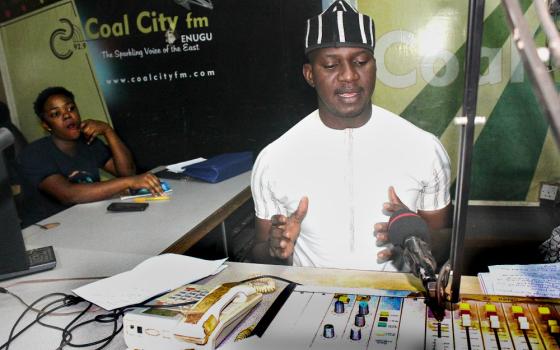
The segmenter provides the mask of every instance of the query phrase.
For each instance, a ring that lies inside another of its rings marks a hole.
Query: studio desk
[[[549,302],[500,297],[481,296],[477,278],[463,275],[461,289],[463,297],[456,310],[447,312],[439,327],[421,298],[404,297],[402,293],[415,293],[421,290],[418,280],[409,274],[401,273],[293,267],[228,262],[228,267],[219,274],[197,282],[209,289],[227,282],[233,282],[259,275],[277,276],[302,284],[294,290],[268,327],[262,339],[266,345],[251,342],[251,338],[242,343],[233,341],[260,321],[287,284],[280,281],[276,282],[276,291],[264,295],[262,300],[226,338],[219,348],[228,349],[425,349],[558,349],[558,338],[551,334],[547,320],[558,320],[559,305]],[[31,283],[21,283],[23,279],[13,280],[1,285],[29,302],[47,293],[65,292],[94,280],[66,278],[109,275],[131,267],[147,257],[104,253],[99,261],[91,256],[80,257],[79,252],[64,249],[59,252],[59,268],[24,280]],[[55,349],[60,341],[60,332],[49,328],[35,326],[13,343],[10,349]],[[0,328],[0,340],[4,342],[13,323],[25,308],[9,295],[0,294],[0,311],[3,319]],[[73,342],[80,343],[101,339],[113,331],[110,325],[92,324],[74,335]],[[358,305],[364,302],[369,304],[369,312],[358,336],[353,332]],[[110,349],[126,349],[123,332],[131,332],[135,336],[148,336],[138,333],[138,329],[129,325],[105,348]],[[60,326],[66,325],[75,315],[47,317],[46,322]],[[333,325],[336,338],[331,340],[325,337],[326,324]],[[519,328],[519,311],[523,314],[529,327],[525,332]],[[343,314],[336,314],[334,304],[339,300],[345,301]],[[546,306],[550,313],[547,317],[538,313]],[[82,302],[70,310],[78,311],[84,307]],[[469,326],[464,328],[465,314],[469,317]],[[33,319],[34,315],[30,314],[24,319],[25,323]],[[86,314],[86,318],[103,312],[99,310],[92,314]],[[525,346],[528,339],[532,347]]]
[[[68,248],[56,249],[58,265],[55,269],[48,272],[8,281],[0,282],[0,286],[4,287],[29,302],[47,294],[56,292],[69,293],[73,289],[104,276],[109,276],[132,268],[150,256],[138,254],[106,252],[98,251],[91,254],[84,250]],[[197,283],[206,285],[210,289],[226,282],[237,281],[257,275],[273,275],[308,285],[317,285],[332,288],[375,288],[417,291],[419,287],[414,278],[407,274],[398,273],[370,272],[346,270],[304,268],[228,262],[228,267],[220,273]],[[11,344],[10,349],[56,349],[61,339],[61,333],[53,329],[36,325]],[[0,343],[6,342],[12,325],[26,308],[10,295],[0,294],[0,312],[2,320],[0,324]],[[257,322],[268,309],[278,294],[286,284],[278,281],[276,293],[265,295],[264,299],[241,324],[230,334],[234,338],[240,331]],[[104,338],[112,332],[112,325],[92,324],[73,335],[73,343],[85,343]],[[71,321],[76,314],[62,316],[50,316],[44,319],[47,323],[63,327]],[[106,349],[126,349],[122,332],[131,330],[127,328],[115,337]],[[474,278],[464,277],[463,291],[478,292],[478,282]],[[23,325],[35,319],[35,313],[29,312],[23,320]],[[84,309],[84,302],[63,311],[78,311]],[[90,318],[97,314],[107,313],[101,309],[91,313],[85,314],[84,319]],[[93,350],[96,347],[86,347]]]
[[[422,290],[419,280],[408,274],[402,273],[308,268],[228,262],[225,271],[198,282],[210,289],[223,283],[238,281],[258,275],[273,275],[302,284],[303,290],[294,290],[268,327],[264,337],[271,348],[294,349],[298,348],[379,349],[558,349],[558,336],[550,331],[558,317],[558,304],[532,300],[482,296],[477,277],[463,276],[461,287],[462,301],[454,311],[448,312],[438,327],[420,298],[403,297],[400,291],[416,293]],[[24,237],[27,249],[49,245],[54,247],[58,263],[56,269],[43,273],[1,282],[0,285],[29,303],[42,296],[55,292],[70,293],[72,289],[106,276],[110,276],[130,269],[149,257],[165,252],[183,252],[220,223],[232,212],[250,198],[249,184],[250,172],[215,185],[193,182],[169,181],[173,191],[171,201],[152,202],[145,213],[107,213],[106,208],[110,201],[75,206],[42,222],[61,222],[59,227],[45,231],[35,226],[24,229]],[[288,283],[278,281],[274,293],[264,295],[263,299],[230,334],[220,347],[231,349],[260,348],[260,345],[232,341],[244,331],[259,322]],[[61,331],[36,325],[10,345],[10,349],[56,349],[61,341]],[[13,297],[0,293],[0,344],[5,342],[12,326],[26,308]],[[111,333],[112,325],[92,324],[73,334],[73,343],[85,343],[101,339]],[[358,304],[369,302],[369,315],[358,335],[354,325]],[[75,314],[45,317],[48,324],[64,327],[74,318]],[[115,337],[105,349],[126,349],[123,333],[139,330],[127,328]],[[334,305],[339,299],[345,302],[344,316],[334,320]],[[334,338],[325,337],[326,323],[334,325]],[[35,314],[29,311],[21,323],[26,324],[35,318]],[[529,326],[528,330],[520,329],[520,314]],[[84,316],[88,318],[106,311],[97,310]],[[83,309],[82,303],[72,307],[71,312]],[[470,331],[466,337],[464,323]],[[545,316],[544,307],[550,312]]]

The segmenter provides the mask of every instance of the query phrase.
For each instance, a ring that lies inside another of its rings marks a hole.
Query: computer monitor
[[[14,137],[8,129],[4,128],[0,128],[0,221],[1,225],[0,242],[0,280],[12,278],[49,269],[54,268],[56,264],[52,247],[47,247],[26,251],[20,226],[19,218],[16,210],[10,182],[7,170],[5,151],[14,141]]]

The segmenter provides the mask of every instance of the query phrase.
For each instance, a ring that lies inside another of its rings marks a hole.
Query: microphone
[[[394,245],[403,248],[403,256],[411,271],[415,276],[421,279],[426,290],[430,292],[429,283],[437,280],[435,270],[436,272],[437,264],[432,254],[429,246],[430,240],[429,230],[425,221],[415,213],[407,209],[401,209],[394,212],[389,219],[388,228],[389,241]]]
[[[437,264],[433,256],[429,245],[430,241],[429,229],[425,221],[417,214],[407,209],[401,209],[394,212],[389,219],[388,228],[389,241],[394,245],[403,249],[403,256],[405,261],[409,266],[412,272],[416,277],[420,278],[427,293],[427,297],[425,302],[438,322],[443,320],[445,313],[444,307],[440,300],[436,272]]]

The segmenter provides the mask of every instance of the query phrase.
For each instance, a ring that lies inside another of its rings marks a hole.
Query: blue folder
[[[237,153],[226,153],[211,158],[205,161],[190,165],[183,168],[183,173],[188,176],[208,182],[212,183],[216,183],[240,174],[252,169],[253,163],[253,156],[252,152],[239,152]]]

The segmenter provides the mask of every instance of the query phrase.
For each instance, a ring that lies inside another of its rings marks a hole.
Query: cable
[[[107,314],[97,315],[91,319],[73,325],[76,321],[84,315],[92,304],[90,303],[87,309],[83,311],[70,322],[63,330],[62,339],[58,349],[67,346],[79,348],[84,347],[88,347],[101,344],[96,350],[101,349],[108,345],[123,328],[122,323],[119,327],[118,321],[123,317],[126,312],[135,308],[143,307],[158,308],[164,308],[184,306],[196,303],[195,301],[174,304],[160,305],[152,305],[146,304],[150,301],[148,301],[138,304],[134,304],[113,310],[111,313]],[[78,328],[94,322],[103,323],[113,323],[113,330],[111,334],[101,339],[92,342],[80,344],[72,343],[72,332]]]
[[[107,314],[97,315],[93,318],[76,324],[72,326],[76,321],[84,315],[87,310],[85,310],[66,326],[63,331],[61,343],[58,348],[60,349],[65,346],[75,347],[79,348],[84,347],[88,347],[100,344],[102,345],[95,349],[101,349],[108,345],[123,328],[122,323],[119,327],[118,322],[122,316],[123,317],[126,312],[133,309],[142,307],[159,308],[167,308],[191,305],[197,302],[195,301],[173,304],[152,305],[146,304],[155,298],[153,298],[143,303],[129,305],[124,307],[113,310],[111,313]],[[106,337],[92,342],[80,344],[73,343],[71,342],[72,336],[72,332],[78,328],[94,322],[103,323],[113,323],[114,327],[112,333]]]
[[[108,345],[114,338],[123,328],[122,323],[119,327],[118,321],[124,314],[124,309],[115,309],[109,314],[98,315],[91,319],[82,322],[77,324],[71,328],[67,326],[59,349],[64,346],[77,347],[87,347],[103,343],[100,347],[95,349],[101,349]],[[93,342],[81,344],[76,344],[72,343],[65,338],[71,337],[71,333],[76,329],[92,322],[107,323],[113,322],[113,330],[111,334],[104,338],[97,340]]]
[[[31,310],[33,306],[37,304],[43,300],[55,296],[61,296],[64,298],[57,299],[57,302],[63,302],[67,295],[62,293],[51,293],[37,299],[24,310],[24,311],[18,318],[12,327],[9,334],[8,339],[1,347],[0,345],[0,350],[4,349],[8,350],[11,342],[21,335],[21,334],[32,326],[36,323],[42,318],[48,315],[48,313],[44,313],[40,314],[37,318],[26,326],[24,328],[14,335],[15,330],[17,326],[23,318],[27,312]]]
[[[33,325],[38,323],[46,327],[58,330],[62,332],[62,338],[57,350],[59,350],[66,346],[79,348],[92,346],[101,344],[96,350],[104,349],[123,328],[122,322],[119,326],[118,321],[123,317],[125,313],[133,309],[145,307],[154,308],[171,308],[192,305],[198,301],[192,301],[174,304],[164,304],[154,305],[148,304],[153,300],[159,296],[159,295],[149,299],[141,303],[128,305],[114,310],[108,314],[97,315],[91,319],[76,323],[81,318],[92,308],[93,304],[89,303],[83,310],[64,314],[65,315],[76,313],[79,314],[63,328],[41,322],[42,318],[49,315],[53,315],[56,310],[80,303],[83,299],[75,296],[62,293],[54,293],[48,294],[39,298],[29,305],[22,298],[0,286],[0,293],[10,294],[27,307],[13,325],[7,342],[0,347],[0,350],[9,350],[9,346],[13,340],[17,338]],[[103,323],[113,323],[113,330],[110,335],[93,342],[81,344],[72,343],[72,332],[78,328],[94,322]],[[260,275],[237,282],[237,284],[241,284],[265,278],[269,278],[296,285],[300,284],[281,277],[270,275]],[[28,311],[33,311],[37,313],[35,320],[30,323],[18,332],[14,334],[16,328]],[[43,300],[55,296],[62,296],[39,309],[33,307]],[[37,282],[49,282],[55,280],[45,280]],[[54,306],[57,302],[62,304]]]
[[[301,285],[300,283],[294,282],[290,280],[281,277],[270,275],[260,275],[253,277],[237,282],[240,284],[263,278],[270,278],[285,282],[291,284]]]
[[[42,309],[37,309],[32,307],[26,302],[18,295],[6,289],[7,288],[0,287],[0,293],[4,293],[12,296],[17,299],[20,303],[24,305],[25,307],[30,308],[30,310],[39,314],[43,313]],[[73,312],[61,313],[53,313],[55,312],[48,314],[51,316],[66,316],[78,313],[80,311],[71,311]],[[100,309],[98,307],[93,310],[90,311],[96,311]],[[69,295],[67,296],[71,297],[73,296]]]
[[[7,287],[0,287],[0,292],[2,292],[1,290],[6,288],[10,288],[19,285],[25,284],[46,283],[54,282],[69,281],[78,281],[87,280],[98,279],[96,280],[103,279],[108,277],[110,276],[100,276],[96,277],[83,277],[61,278],[41,279],[25,280],[16,282],[6,286]]]
[[[40,297],[31,304],[25,303],[22,298],[3,287],[0,287],[0,292],[7,294],[12,295],[26,306],[26,308],[22,314],[18,317],[11,330],[7,341],[0,348],[8,350],[11,343],[14,340],[35,324],[38,323],[51,328],[59,328],[54,326],[42,323],[40,320],[46,316],[52,315],[56,310],[73,305],[84,299],[62,293],[53,293]],[[37,316],[35,320],[30,323],[18,332],[14,334],[16,328],[23,318],[29,311],[37,312]],[[49,303],[39,310],[33,307],[33,306],[46,299],[55,296],[61,296],[62,298],[57,299]],[[50,310],[46,311],[44,310],[57,303],[62,303]]]
[[[46,305],[41,309],[40,309],[36,318],[37,319],[37,323],[45,327],[50,328],[61,331],[63,330],[63,328],[49,324],[42,322],[39,318],[40,315],[46,313],[47,313],[50,315],[52,315],[52,312],[48,311],[48,312],[45,310],[50,306],[56,303],[58,301],[54,301]]]
[[[31,310],[37,313],[41,313],[41,310],[39,310],[29,306],[22,298],[15,294],[7,290],[6,291],[5,293],[10,295],[17,299],[18,301]]]
[[[116,317],[115,317],[113,321],[113,325],[114,325],[112,334],[102,339],[92,343],[88,344],[79,345],[80,347],[98,344],[104,342],[100,347],[96,348],[97,349],[101,349],[103,348],[110,343],[115,336],[120,333],[120,332],[123,328],[123,325],[118,326],[118,319],[124,315],[121,313]],[[77,345],[70,344],[68,345],[75,346]]]
[[[72,335],[71,331],[76,328],[71,326],[78,321],[92,306],[93,305],[90,301],[85,309],[81,312],[70,322],[65,326],[62,332],[62,337],[61,342],[58,349],[62,349],[65,345],[74,346],[70,341],[72,339]],[[84,323],[80,323],[76,326],[80,326]],[[85,322],[88,322],[92,320],[89,320]],[[93,320],[95,319],[94,317]]]
[[[40,319],[49,315],[49,313],[45,313],[45,314],[38,316],[39,317],[26,326],[17,333],[14,335],[10,334],[10,337],[6,343],[1,347],[0,348],[1,350],[5,345],[5,349],[8,350],[11,343],[12,342],[22,334],[30,328],[30,327],[39,322]],[[54,310],[51,311],[54,311],[64,307],[66,307],[66,305],[62,304],[52,309]],[[12,330],[13,331],[15,327],[15,324]]]
[[[27,312],[31,310],[32,306],[45,299],[53,296],[60,295],[65,296],[61,293],[52,293],[45,296],[41,297],[34,302],[28,307],[24,311],[18,318],[12,327],[9,334],[8,340],[0,349],[4,348],[8,350],[10,343],[18,337],[25,331],[38,322],[38,320],[49,314],[45,314],[47,313],[41,315],[34,321],[30,323],[17,333],[14,335],[15,330],[17,326],[23,318]],[[56,300],[56,302],[63,302],[65,298],[61,298]]]

